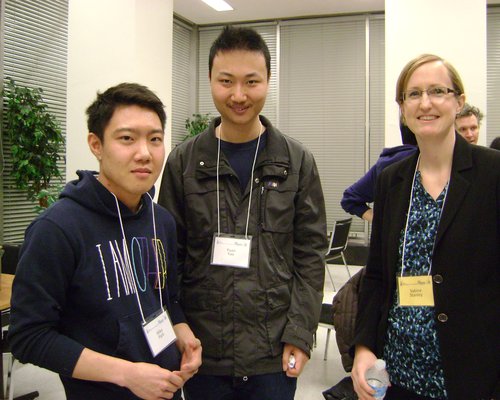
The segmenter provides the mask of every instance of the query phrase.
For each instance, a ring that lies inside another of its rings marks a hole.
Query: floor
[[[335,384],[347,375],[343,370],[333,330],[330,339],[327,361],[323,361],[327,331],[326,328],[319,327],[317,333],[317,346],[313,352],[311,358],[298,381],[298,387],[295,398],[297,400],[325,400],[321,393]],[[65,396],[61,383],[57,375],[47,370],[29,364],[18,366],[14,373],[14,397],[36,390],[40,393],[39,400],[64,400]],[[337,291],[348,278],[344,265],[329,265]],[[335,293],[328,274],[325,275],[324,303],[331,302]],[[351,275],[355,273],[360,267],[350,266]]]

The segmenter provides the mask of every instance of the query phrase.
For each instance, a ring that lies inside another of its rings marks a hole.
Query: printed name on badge
[[[166,310],[160,310],[146,319],[146,323],[143,323],[143,330],[147,341],[154,358],[177,339],[172,325],[172,324]]]
[[[398,296],[399,306],[434,306],[434,302],[432,280],[431,276],[425,275],[427,276],[416,276],[398,277],[397,284],[398,282]]]
[[[245,268],[249,268],[250,263],[251,245],[251,236],[220,234],[214,234],[213,240],[211,264],[214,265],[234,267]]]

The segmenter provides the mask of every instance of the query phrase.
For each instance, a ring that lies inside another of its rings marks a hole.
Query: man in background
[[[478,108],[467,103],[466,102],[463,108],[456,116],[455,125],[456,129],[460,135],[466,139],[469,143],[473,144],[477,144],[479,135],[480,124],[483,117],[483,115]]]
[[[379,175],[385,167],[405,158],[413,154],[418,149],[416,139],[414,133],[400,120],[400,130],[403,145],[388,148],[384,148],[375,164],[370,168],[368,172],[344,191],[343,196],[340,203],[342,208],[348,213],[359,217],[369,222],[373,221],[373,210],[370,205],[373,201],[376,182]]]

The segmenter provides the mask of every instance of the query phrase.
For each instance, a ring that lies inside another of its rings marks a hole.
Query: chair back
[[[1,259],[1,272],[8,274],[15,274],[17,268],[17,264],[19,259],[19,254],[21,246],[20,244],[11,244],[5,243],[1,245],[3,251]]]
[[[338,254],[346,249],[348,242],[348,238],[352,221],[352,217],[336,221],[333,228],[330,238],[328,250],[326,255]]]

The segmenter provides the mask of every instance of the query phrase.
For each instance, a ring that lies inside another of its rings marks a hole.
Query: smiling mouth
[[[432,121],[437,119],[439,117],[435,116],[422,116],[418,117],[419,120],[426,121]]]
[[[248,106],[237,105],[233,105],[229,107],[232,108],[230,109],[237,113],[243,113],[250,107]]]

